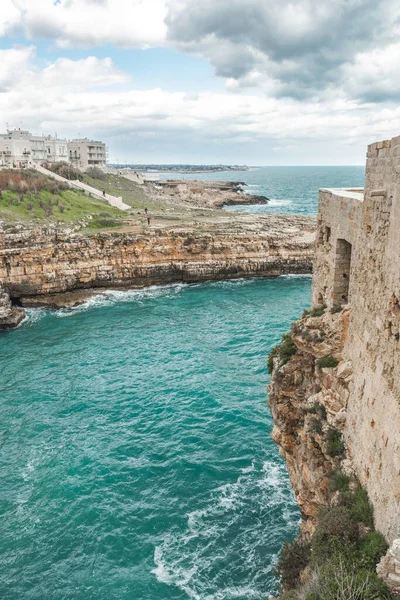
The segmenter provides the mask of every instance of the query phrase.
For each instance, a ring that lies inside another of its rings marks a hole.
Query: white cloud
[[[92,56],[85,59],[77,60],[72,60],[65,58],[59,58],[43,70],[40,76],[42,83],[45,87],[60,86],[64,89],[77,88],[87,88],[99,86],[109,86],[128,82],[131,79],[125,73],[115,68],[113,61],[109,58],[99,59]]]
[[[38,131],[56,131],[72,137],[78,134],[101,136],[109,140],[132,136],[136,140],[156,139],[156,143],[168,142],[176,146],[189,139],[191,147],[197,144],[249,144],[251,139],[253,144],[296,149],[301,157],[306,149],[316,143],[326,142],[340,146],[351,142],[363,150],[366,143],[392,134],[396,128],[400,129],[400,108],[377,111],[356,102],[334,97],[321,102],[286,100],[235,92],[206,92],[188,95],[184,92],[168,92],[161,89],[144,90],[118,89],[113,84],[126,81],[125,75],[116,69],[110,59],[89,58],[76,61],[60,58],[40,71],[35,65],[33,47],[0,51],[0,65],[9,65],[0,72],[0,83],[7,88],[7,93],[0,94],[0,112],[5,120]],[[94,85],[100,85],[111,84],[111,89],[91,91]]]
[[[368,102],[397,101],[400,97],[400,74],[399,70],[400,60],[400,43],[394,43],[384,47],[375,48],[369,51],[358,53],[355,58],[353,63],[344,66],[342,72],[342,77],[347,83],[347,87],[351,92],[353,97],[360,98]]]
[[[289,0],[143,0],[1,0],[0,21],[0,35],[12,35],[19,30],[28,39],[46,38],[61,48],[90,48],[109,44],[125,48],[143,48],[167,45],[183,51],[203,56],[214,66],[216,74],[226,80],[228,89],[258,88],[275,97],[289,97],[308,100],[324,94],[326,90],[340,90],[344,96],[376,101],[400,98],[397,73],[400,6],[398,0]]]
[[[31,62],[35,55],[35,47],[20,47],[22,48],[6,49],[0,49],[0,92],[5,92],[9,87],[17,84],[22,78],[26,77],[27,71],[31,66]]]
[[[163,44],[166,32],[164,21],[166,14],[166,0],[60,0],[56,2],[52,0],[2,0],[0,15],[0,35],[11,34],[18,23],[28,39],[46,38],[55,40],[60,47],[90,47],[106,44],[112,44],[123,47],[142,48]],[[2,7],[5,2],[5,11]]]
[[[0,36],[14,33],[15,29],[21,24],[22,12],[20,8],[14,0],[2,0],[1,4],[0,15]]]

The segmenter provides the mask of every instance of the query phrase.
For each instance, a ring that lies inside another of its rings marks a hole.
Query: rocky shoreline
[[[23,316],[23,307],[42,306],[55,307],[76,306],[89,296],[107,289],[128,289],[181,282],[190,283],[214,280],[260,277],[274,277],[284,274],[311,274],[313,251],[315,222],[312,218],[293,216],[269,215],[259,216],[247,215],[238,221],[228,219],[212,224],[203,232],[201,224],[141,232],[104,232],[86,237],[82,232],[52,227],[0,231],[0,289],[3,293],[4,305],[3,328],[12,326]]]
[[[267,205],[270,199],[265,196],[249,194],[245,190],[246,186],[245,182],[219,181],[179,180],[168,180],[166,181],[158,181],[152,184],[146,184],[151,186],[152,192],[157,198],[167,202],[181,202],[193,208],[197,208],[220,209],[224,207],[239,205],[251,205],[260,204]]]

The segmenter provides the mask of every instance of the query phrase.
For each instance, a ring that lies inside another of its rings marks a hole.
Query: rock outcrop
[[[287,464],[292,485],[296,495],[303,518],[302,533],[309,533],[313,531],[319,509],[334,502],[334,496],[329,487],[329,477],[332,471],[340,467],[348,472],[352,471],[351,462],[347,459],[343,465],[342,457],[328,440],[334,431],[340,444],[346,421],[346,410],[352,376],[352,368],[350,363],[342,361],[343,342],[348,325],[350,314],[349,309],[333,314],[327,311],[320,317],[306,316],[292,327],[291,338],[297,350],[287,363],[278,356],[274,360],[274,368],[269,389],[269,403],[274,423],[272,436]],[[319,359],[329,356],[333,367],[325,368]]]
[[[400,596],[400,539],[396,539],[389,549],[387,554],[382,558],[377,568],[377,573],[381,578],[395,594]]]
[[[18,326],[24,317],[24,312],[22,309],[14,307],[11,302],[9,295],[0,287],[0,330],[9,329]]]
[[[265,205],[270,200],[265,196],[249,194],[245,192],[246,184],[242,182],[189,180],[184,181],[180,180],[170,180],[166,181],[159,181],[153,184],[147,184],[150,193],[160,198],[164,201],[178,201],[192,207],[214,209],[219,209],[225,206],[261,204]]]
[[[0,274],[5,290],[14,301],[24,306],[37,305],[51,295],[56,305],[60,305],[60,298],[54,295],[75,293],[79,290],[140,286],[178,282],[195,282],[208,280],[274,276],[283,274],[311,272],[314,234],[314,221],[308,218],[265,215],[256,219],[249,215],[238,222],[227,219],[208,227],[204,232],[198,226],[163,229],[151,229],[141,232],[110,232],[87,236],[78,231],[55,228],[15,229],[0,231]]]

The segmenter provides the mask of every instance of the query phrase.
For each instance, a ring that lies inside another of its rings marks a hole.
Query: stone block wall
[[[368,147],[365,190],[363,196],[358,192],[339,190],[321,190],[313,287],[313,305],[326,303],[329,309],[336,304],[346,304],[346,286],[349,285],[347,305],[351,310],[343,347],[342,359],[352,365],[353,374],[347,408],[347,418],[344,433],[348,451],[361,482],[367,489],[375,510],[376,527],[391,541],[400,537],[400,137],[374,144]]]

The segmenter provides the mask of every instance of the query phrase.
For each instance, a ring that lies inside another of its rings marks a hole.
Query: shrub
[[[290,590],[279,596],[280,600],[297,600],[298,596],[296,590]]]
[[[327,415],[325,406],[322,404],[318,402],[317,402],[312,405],[303,409],[303,412],[307,414],[315,414],[319,415],[322,419],[326,419],[326,415]]]
[[[322,600],[382,600],[392,598],[387,586],[379,579],[374,571],[360,568],[356,561],[350,560],[339,554],[336,558],[328,563],[321,569],[319,585],[319,598]]]
[[[310,431],[311,433],[320,434],[318,435],[322,434],[323,430],[321,421],[319,419],[315,418],[311,420],[309,432]]]
[[[276,566],[276,575],[280,577],[284,589],[288,589],[295,588],[300,582],[300,577],[301,573],[307,566],[309,564],[311,552],[309,543],[297,541],[290,543],[285,543],[282,548],[278,562]]]
[[[349,509],[352,516],[356,521],[362,522],[369,527],[373,527],[373,507],[369,501],[367,493],[365,489],[359,484],[354,493],[351,494],[349,505]]]
[[[375,569],[377,564],[388,549],[388,545],[383,535],[375,531],[371,531],[362,538],[360,542],[360,560],[365,568]]]
[[[116,227],[121,225],[121,222],[117,220],[110,218],[96,218],[91,221],[90,227],[95,228],[103,228]]]
[[[317,366],[319,369],[328,368],[334,368],[338,365],[339,361],[334,357],[330,355],[329,356],[321,358],[317,360]]]
[[[297,348],[293,341],[290,333],[282,335],[282,341],[278,346],[274,347],[269,355],[268,360],[268,371],[270,375],[273,370],[274,359],[278,357],[282,362],[284,364],[297,352]]]
[[[100,168],[96,167],[91,167],[86,170],[86,174],[90,176],[91,178],[96,179],[103,181],[107,179],[107,175]]]
[[[332,491],[338,491],[342,493],[349,491],[350,477],[345,474],[342,470],[336,469],[331,473],[330,480],[330,487]]]
[[[56,163],[45,163],[45,168],[69,180],[78,180],[83,181],[83,174],[77,169],[68,163],[66,162],[58,162]]]
[[[311,309],[310,312],[310,316],[313,317],[319,317],[323,315],[326,309],[326,304],[322,304],[324,305],[321,305]]]
[[[330,428],[327,433],[327,446],[326,451],[329,456],[334,457],[343,455],[345,450],[342,433],[336,429]]]
[[[341,312],[342,310],[342,305],[334,305],[331,309],[331,314],[335,314]]]
[[[339,506],[321,511],[317,526],[311,542],[312,550],[312,560],[313,564],[320,565],[339,552],[351,554],[353,551],[353,545],[358,540],[359,534],[358,524],[351,515],[349,510],[346,507]]]
[[[308,309],[304,309],[302,316],[302,318],[304,318],[310,315],[310,310]]]

